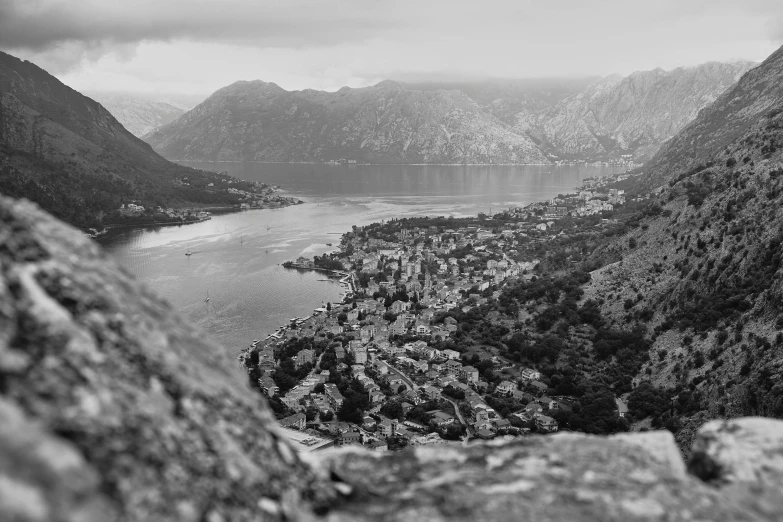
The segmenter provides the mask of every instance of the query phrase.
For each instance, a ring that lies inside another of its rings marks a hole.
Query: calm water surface
[[[100,242],[123,265],[226,347],[229,356],[255,338],[263,338],[291,318],[307,315],[323,302],[339,300],[341,287],[320,274],[283,269],[279,264],[302,255],[311,256],[334,250],[339,243],[341,234],[355,225],[359,226],[394,217],[432,215],[466,216],[544,200],[573,189],[587,177],[608,175],[617,170],[597,167],[477,166],[342,166],[295,164],[219,163],[191,163],[193,167],[230,173],[245,180],[283,185],[286,193],[304,200],[306,204],[280,209],[254,210],[215,216],[210,221],[186,226],[114,231]]]

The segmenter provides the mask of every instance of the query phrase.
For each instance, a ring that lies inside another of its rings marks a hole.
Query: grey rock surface
[[[698,430],[693,445],[689,468],[691,472],[704,480],[716,483],[783,484],[783,432],[780,421],[761,417],[749,417],[738,419],[712,421],[707,423]]]
[[[242,372],[195,328],[185,323],[169,306],[131,278],[104,254],[101,248],[84,235],[37,210],[32,204],[1,198],[0,207],[0,398],[3,402],[0,436],[4,462],[15,454],[27,460],[3,467],[0,476],[0,520],[16,520],[6,515],[23,492],[31,500],[23,505],[39,505],[35,498],[47,498],[48,510],[21,516],[18,520],[52,519],[46,513],[60,513],[66,521],[69,515],[54,508],[61,503],[80,510],[82,495],[88,509],[108,505],[104,519],[111,519],[110,512],[126,520],[244,520],[260,518],[259,503],[273,507],[278,516],[316,508],[333,494],[276,434],[274,418],[261,398],[246,388]],[[24,442],[30,445],[26,451],[14,450]]]

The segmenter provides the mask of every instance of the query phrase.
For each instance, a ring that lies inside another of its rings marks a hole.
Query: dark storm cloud
[[[334,44],[363,39],[394,27],[395,22],[381,12],[382,4],[373,0],[360,0],[338,3],[309,0],[260,1],[254,0],[177,0],[165,2],[152,0],[116,2],[109,0],[0,0],[0,48],[41,51],[69,44],[94,49],[101,48],[107,42],[120,44],[178,39],[204,40],[214,42],[247,43],[271,47],[302,47]]]

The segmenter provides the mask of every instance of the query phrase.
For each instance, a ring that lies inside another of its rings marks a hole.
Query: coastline
[[[602,166],[609,167],[624,168],[624,165],[612,165],[604,164],[600,161],[591,162],[583,161],[566,161],[562,163],[500,163],[496,162],[490,163],[409,163],[405,162],[397,163],[393,162],[377,163],[351,163],[320,161],[271,161],[249,160],[224,160],[194,159],[171,159],[170,161],[180,164],[185,163],[236,164],[248,163],[257,164],[284,165],[288,164],[293,165],[319,165],[355,167],[360,166],[450,166],[454,167],[463,166],[535,166],[545,167],[576,166],[580,165],[589,166]]]
[[[126,223],[108,223],[103,225],[103,230],[95,235],[87,233],[88,230],[80,229],[90,237],[97,240],[111,230],[118,229],[139,229],[190,225],[204,222],[210,220],[211,217],[197,219],[184,221],[177,221]],[[209,212],[221,215],[242,212],[250,210],[279,209],[305,204],[305,201],[297,200],[297,202],[289,204],[272,207],[260,207],[244,208],[232,206],[230,207],[202,207],[187,209],[188,210],[203,212]]]

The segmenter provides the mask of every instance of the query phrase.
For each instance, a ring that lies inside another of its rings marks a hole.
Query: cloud
[[[94,45],[98,42],[121,43],[137,43],[143,41],[166,41],[174,39],[187,39],[237,43],[244,42],[273,47],[305,47],[315,45],[326,45],[359,40],[394,27],[395,21],[383,15],[383,4],[374,0],[353,0],[336,3],[313,0],[137,0],[133,1],[91,0],[0,0],[0,47],[40,51],[70,42],[80,42]]]
[[[771,52],[772,41],[783,37],[783,1],[779,0],[451,0],[0,0],[0,48],[36,63],[79,88],[119,88],[183,90],[205,92],[240,79],[265,79],[289,88],[336,89],[345,84],[355,86],[370,84],[384,78],[451,78],[587,76],[698,64],[708,60],[761,59]]]

